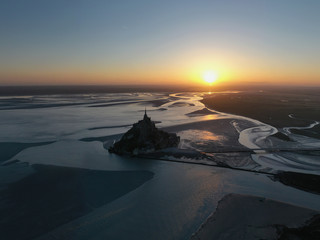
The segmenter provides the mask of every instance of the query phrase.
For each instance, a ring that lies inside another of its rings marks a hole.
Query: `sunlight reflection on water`
[[[202,120],[212,120],[221,119],[221,116],[217,114],[209,114],[211,115],[206,115],[202,117]]]
[[[202,130],[198,130],[190,129],[191,130],[187,130],[179,132],[178,135],[179,135],[181,139],[185,139],[195,141],[220,141],[224,139],[224,136],[220,135],[215,135],[214,133],[207,131]]]

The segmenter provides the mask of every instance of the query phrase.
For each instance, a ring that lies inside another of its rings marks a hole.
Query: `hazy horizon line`
[[[176,91],[185,92],[210,92],[233,91],[256,91],[263,90],[267,91],[282,90],[292,90],[296,91],[303,90],[311,90],[318,91],[320,90],[320,86],[312,86],[306,85],[302,86],[294,85],[282,85],[260,84],[228,84],[212,86],[178,85],[169,85],[161,84],[163,85],[147,84],[117,85],[113,84],[103,85],[85,85],[80,85],[14,85],[0,86],[0,96],[29,95],[43,95],[66,94],[88,94],[113,93],[136,92],[178,92]]]

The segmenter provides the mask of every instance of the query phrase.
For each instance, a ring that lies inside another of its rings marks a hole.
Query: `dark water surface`
[[[70,168],[53,166],[33,165],[34,173],[16,182],[9,184],[6,189],[0,190],[0,230],[2,239],[33,239],[59,226],[69,222],[90,212],[116,199],[138,187],[153,177],[153,173],[148,171],[102,171]]]

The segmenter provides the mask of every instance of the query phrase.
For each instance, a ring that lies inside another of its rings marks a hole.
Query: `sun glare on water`
[[[203,74],[203,80],[210,84],[211,84],[217,80],[218,78],[218,76],[216,72],[212,70],[207,70],[209,71],[205,71]]]

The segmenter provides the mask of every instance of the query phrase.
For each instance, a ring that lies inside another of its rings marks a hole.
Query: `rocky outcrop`
[[[177,147],[180,141],[180,137],[173,133],[168,133],[164,131],[160,130],[155,127],[155,123],[149,118],[145,112],[144,118],[137,123],[133,124],[132,128],[122,136],[121,140],[113,144],[113,146],[109,148],[109,152],[113,153],[129,155],[136,155],[140,154],[153,152],[160,149],[172,147]]]

